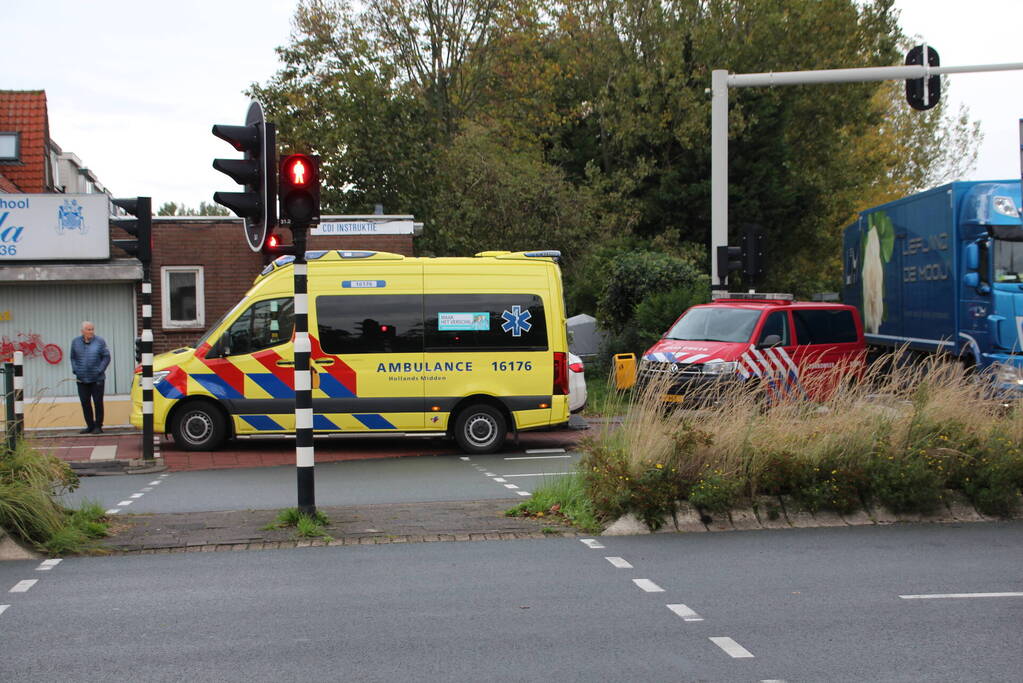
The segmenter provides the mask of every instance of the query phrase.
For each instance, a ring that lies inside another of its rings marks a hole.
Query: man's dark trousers
[[[89,383],[77,382],[79,396],[87,428],[91,430],[97,428],[102,428],[104,416],[103,402],[104,388],[104,381]],[[95,409],[92,407],[95,403]]]

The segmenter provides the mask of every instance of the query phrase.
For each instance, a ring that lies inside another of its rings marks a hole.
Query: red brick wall
[[[210,326],[240,300],[270,258],[250,250],[245,239],[241,222],[234,219],[213,219],[206,221],[163,218],[154,221],[153,256],[152,266],[154,351],[159,353],[183,346],[192,346],[206,329],[162,329],[162,266],[202,266],[204,282],[205,326]],[[385,251],[413,256],[413,238],[409,235],[388,236],[317,236],[309,238],[308,249],[335,249]]]

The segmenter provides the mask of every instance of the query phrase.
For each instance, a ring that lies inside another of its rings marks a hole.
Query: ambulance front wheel
[[[467,407],[459,413],[454,426],[454,437],[462,451],[469,454],[485,454],[492,453],[500,449],[504,442],[507,432],[507,420],[500,410],[493,406],[485,404],[475,404]]]
[[[176,412],[172,425],[172,434],[176,445],[188,451],[200,451],[213,450],[220,446],[227,433],[227,424],[223,413],[214,405],[204,402],[197,402],[186,405]]]

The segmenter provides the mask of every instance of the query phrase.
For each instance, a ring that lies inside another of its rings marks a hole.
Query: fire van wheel
[[[225,418],[219,409],[209,403],[193,403],[184,407],[176,413],[172,427],[172,432],[175,443],[186,451],[203,451],[215,449],[222,443],[226,435],[227,429]]]
[[[456,420],[454,428],[454,436],[461,450],[468,454],[487,454],[495,452],[503,445],[507,432],[507,422],[501,411],[494,407],[486,404],[474,404],[461,411]]]

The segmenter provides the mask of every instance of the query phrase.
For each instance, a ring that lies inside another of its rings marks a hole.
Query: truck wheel
[[[216,407],[209,403],[199,402],[189,404],[176,412],[172,426],[172,433],[175,443],[184,450],[191,451],[202,451],[213,450],[220,446],[226,436],[227,426],[223,413]]]
[[[462,451],[468,454],[487,454],[492,453],[500,449],[504,442],[507,434],[507,422],[501,411],[490,405],[481,403],[470,405],[459,413],[454,426],[454,437]]]

